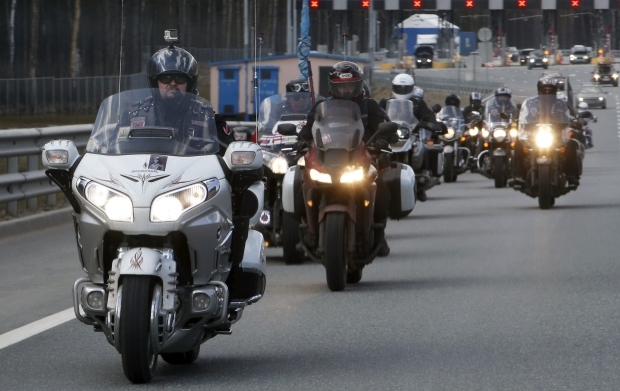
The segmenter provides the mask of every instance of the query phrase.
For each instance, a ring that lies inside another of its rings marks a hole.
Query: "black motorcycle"
[[[443,176],[445,182],[456,182],[458,175],[466,171],[470,155],[470,151],[461,145],[461,139],[465,130],[465,124],[464,117],[461,111],[458,107],[449,105],[442,108],[437,114],[438,120],[444,123],[447,128],[447,133],[439,137],[443,141],[444,155],[444,165]]]

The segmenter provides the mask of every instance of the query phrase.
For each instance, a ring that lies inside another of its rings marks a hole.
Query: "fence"
[[[107,97],[119,91],[119,76],[101,76],[99,77],[52,78],[0,79],[0,115],[14,114],[47,113],[73,113],[77,112],[88,113],[96,112],[101,102]],[[146,77],[143,73],[120,76],[120,91],[139,88],[146,88]]]
[[[494,92],[495,90],[504,85],[502,83],[481,81],[470,81],[447,78],[440,78],[420,76],[415,76],[415,80],[416,84],[425,90],[439,91],[460,94],[468,94],[471,92],[479,92],[483,94],[488,94]],[[382,84],[389,85],[394,77],[396,75],[389,72],[379,72],[375,71],[372,76],[373,80],[373,84]]]
[[[61,139],[72,140],[79,150],[84,150],[92,129],[92,124],[81,125],[61,126],[36,129],[12,129],[0,131],[0,160],[6,158],[6,166],[0,163],[0,205],[6,205],[6,215],[17,216],[19,213],[19,201],[26,200],[26,208],[30,210],[36,210],[40,207],[38,197],[46,196],[46,204],[52,206],[57,204],[57,194],[61,193],[59,189],[45,174],[45,170],[41,165],[41,149],[45,143],[55,139]],[[228,121],[229,127],[242,126],[254,127],[255,122],[236,122]],[[20,171],[20,159],[22,171]]]

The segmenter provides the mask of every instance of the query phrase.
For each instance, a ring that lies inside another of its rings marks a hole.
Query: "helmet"
[[[481,93],[477,92],[472,92],[470,95],[470,105],[474,106],[474,102],[476,102],[476,105],[480,105],[481,103],[482,98]]]
[[[460,99],[457,95],[453,94],[451,94],[447,96],[445,100],[445,105],[448,106],[453,106],[460,107]]]
[[[392,86],[393,96],[398,99],[408,99],[413,96],[414,84],[415,84],[414,80],[412,76],[407,74],[399,74],[394,78],[392,82]]]
[[[555,77],[547,75],[543,75],[538,81],[537,86],[539,96],[540,95],[557,95],[557,81]]]
[[[496,90],[495,94],[496,98],[498,96],[506,96],[510,99],[512,94],[510,89],[506,87],[501,87]]]
[[[328,88],[332,97],[342,99],[353,99],[362,95],[364,82],[362,70],[354,63],[346,61],[337,63],[331,67],[328,78]]]
[[[310,90],[307,80],[301,79],[290,80],[286,85],[286,92],[309,92]]]
[[[157,79],[160,75],[167,74],[182,74],[188,76],[187,92],[196,94],[197,90],[198,70],[197,62],[191,54],[184,49],[171,46],[170,47],[162,49],[155,53],[149,60],[147,64],[147,79],[148,85],[152,88],[158,88]]]
[[[568,102],[568,100],[567,95],[563,92],[558,92],[557,94],[557,98],[563,100],[564,102]]]
[[[413,97],[423,100],[424,98],[424,91],[421,87],[415,86],[414,85],[413,93]]]

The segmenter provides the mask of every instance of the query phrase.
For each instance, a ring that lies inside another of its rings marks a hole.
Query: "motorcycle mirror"
[[[379,124],[377,132],[368,140],[367,144],[372,143],[373,139],[381,137],[391,136],[397,133],[398,128],[398,124],[393,122],[384,122]]]
[[[440,111],[441,111],[441,106],[440,104],[436,104],[432,106],[431,110],[436,114]]]
[[[450,116],[446,114],[441,117],[441,121],[446,121],[450,119]]]
[[[241,126],[233,128],[233,136],[235,140],[236,141],[246,141],[251,139],[253,132],[252,130],[247,127],[243,126]]]
[[[281,135],[289,136],[293,136],[297,134],[297,126],[294,124],[288,123],[284,123],[286,124],[279,124],[277,128],[277,132]]]
[[[593,117],[590,111],[585,111],[578,114],[578,118],[585,119],[591,118]]]

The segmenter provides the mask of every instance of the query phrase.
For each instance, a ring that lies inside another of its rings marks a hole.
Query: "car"
[[[549,68],[548,67],[548,61],[547,57],[543,54],[543,52],[539,50],[535,50],[530,53],[528,57],[529,57],[528,62],[528,69],[531,69],[535,67],[541,67],[545,69]]]
[[[571,64],[576,64],[580,63],[589,64],[591,63],[590,51],[587,47],[580,45],[575,45],[571,50],[571,54],[569,55],[569,59]]]
[[[549,71],[547,72],[542,72],[544,73],[540,76],[551,76],[555,78],[557,82],[557,85],[558,91],[564,91],[566,88],[567,81],[567,77],[563,76],[560,72],[553,71]]]
[[[583,85],[578,91],[575,96],[575,106],[579,108],[579,103],[583,102],[587,103],[589,108],[598,107],[605,109],[606,107],[606,99],[605,94],[607,94],[600,86],[596,85]]]
[[[432,68],[433,64],[434,50],[432,46],[418,46],[415,50],[414,54],[415,58],[415,62],[416,68]]]
[[[519,55],[520,66],[521,65],[525,65],[528,63],[529,59],[529,54],[537,49],[533,49],[531,48],[529,49],[524,49],[520,50]]]
[[[594,69],[592,73],[592,82],[597,83],[600,85],[605,84],[610,84],[617,88],[619,75],[615,67],[611,64],[597,64]]]

